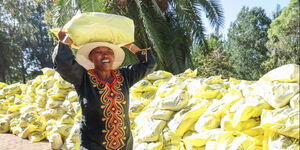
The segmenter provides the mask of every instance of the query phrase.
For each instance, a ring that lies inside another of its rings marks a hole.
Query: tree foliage
[[[228,48],[230,55],[230,59],[234,68],[236,74],[238,78],[250,80],[256,80],[265,73],[265,69],[261,65],[264,60],[267,59],[267,53],[268,51],[265,45],[268,40],[267,33],[271,20],[266,16],[265,11],[261,8],[253,7],[255,8],[250,9],[244,6],[239,13],[237,18],[231,25],[229,29],[228,36]]]
[[[198,75],[202,77],[207,77],[217,75],[221,75],[226,78],[231,77],[233,77],[233,69],[229,60],[229,55],[225,50],[225,40],[222,39],[222,35],[215,34],[211,34],[208,38],[207,40],[206,38],[207,47],[206,47],[202,45],[198,46],[196,50],[192,51],[192,54],[193,62],[195,66],[198,70]]]
[[[0,16],[0,27],[1,31],[0,35],[2,40],[0,50],[1,55],[3,58],[0,62],[0,81],[10,82],[21,81],[25,82],[27,80],[38,74],[40,69],[44,67],[52,67],[51,56],[53,48],[53,41],[49,38],[48,33],[48,28],[44,21],[44,10],[45,6],[38,2],[31,0],[21,0],[19,1],[3,1],[0,4],[1,15]]]
[[[270,58],[266,61],[264,62],[264,66],[269,70],[282,65],[291,63],[300,64],[300,46],[299,48],[300,40],[299,36],[300,34],[300,4],[299,0],[291,0],[289,6],[283,9],[283,10],[280,16],[279,16],[271,23],[270,28],[268,32],[269,41],[267,43],[267,47],[270,53]]]

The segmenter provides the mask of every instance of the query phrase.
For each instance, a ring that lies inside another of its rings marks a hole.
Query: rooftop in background
[[[237,16],[239,12],[243,6],[246,6],[250,8],[256,7],[260,7],[264,9],[265,10],[268,17],[272,17],[272,11],[273,13],[276,9],[278,3],[279,4],[281,9],[289,5],[289,0],[220,0],[220,2],[224,10],[225,21],[224,22],[224,27],[221,29],[220,30],[222,34],[224,34],[225,37],[226,35],[230,26],[230,23],[236,20]],[[210,27],[208,22],[206,18],[204,18],[204,22],[207,32],[206,31],[207,34],[212,33],[215,31]]]

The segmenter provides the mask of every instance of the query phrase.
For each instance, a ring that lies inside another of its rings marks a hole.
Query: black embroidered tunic
[[[111,71],[114,78],[113,82],[109,83],[101,80],[96,76],[95,70],[87,70],[77,63],[69,47],[69,46],[59,43],[55,49],[52,57],[54,65],[54,69],[67,81],[73,84],[79,96],[79,100],[82,110],[82,118],[80,124],[80,130],[81,150],[103,150],[107,149],[122,150],[131,150],[133,142],[130,127],[130,123],[128,114],[129,102],[129,89],[130,87],[149,73],[154,70],[156,63],[155,57],[151,51],[137,52],[136,55],[140,62],[141,63],[118,68],[118,69]]]

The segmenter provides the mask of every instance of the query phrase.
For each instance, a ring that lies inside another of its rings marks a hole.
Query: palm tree
[[[190,52],[194,49],[195,46],[201,44],[206,45],[204,38],[205,36],[205,29],[202,18],[203,13],[210,22],[210,25],[217,30],[223,26],[224,19],[222,6],[221,8],[218,0],[55,0],[52,11],[56,25],[62,26],[68,20],[79,10],[82,12],[98,11],[123,15],[133,19],[136,27],[136,43],[142,47],[153,47],[156,53],[158,60],[158,69],[166,70],[175,73],[179,73],[188,68],[193,68],[191,56]]]

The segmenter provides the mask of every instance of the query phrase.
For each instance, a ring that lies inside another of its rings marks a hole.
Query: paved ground
[[[12,134],[6,133],[0,133],[0,150],[51,150],[50,144],[46,141],[42,142],[33,143],[27,139],[23,139],[19,137]]]

